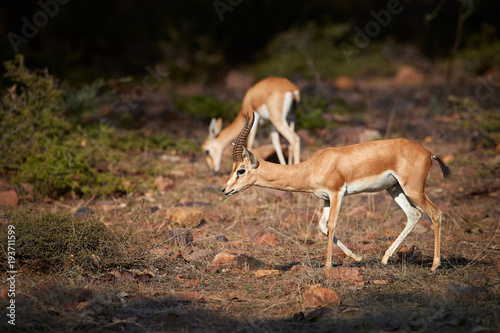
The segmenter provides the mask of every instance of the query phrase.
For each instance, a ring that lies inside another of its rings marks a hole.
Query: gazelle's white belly
[[[367,177],[350,182],[345,184],[345,195],[349,195],[364,192],[376,192],[384,190],[394,185],[398,182],[396,176],[392,170],[388,170],[381,174],[374,176]]]

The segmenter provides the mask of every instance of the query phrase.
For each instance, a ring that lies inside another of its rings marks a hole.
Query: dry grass
[[[326,239],[316,228],[323,204],[312,195],[252,188],[234,197],[223,197],[218,191],[226,176],[215,176],[207,172],[203,160],[184,156],[174,162],[163,160],[164,174],[175,182],[175,186],[164,191],[150,190],[144,193],[112,200],[60,201],[50,204],[38,203],[38,209],[55,212],[74,212],[80,205],[92,208],[98,218],[117,234],[127,234],[137,241],[138,253],[142,253],[135,263],[125,267],[111,267],[103,271],[86,271],[70,265],[42,273],[28,265],[20,266],[16,288],[17,319],[15,329],[7,324],[5,318],[0,321],[0,331],[85,332],[197,332],[218,331],[249,332],[344,331],[491,332],[500,330],[499,227],[499,168],[481,171],[479,166],[493,163],[496,155],[469,149],[462,143],[454,153],[455,161],[450,165],[455,173],[453,181],[445,182],[435,167],[427,185],[428,196],[445,212],[442,236],[442,267],[434,274],[430,274],[433,249],[433,232],[430,220],[426,216],[399,248],[413,246],[421,255],[400,259],[396,253],[386,267],[379,266],[383,253],[404,226],[405,215],[386,193],[351,196],[344,201],[337,230],[337,236],[364,259],[360,265],[340,256],[335,257],[339,266],[364,267],[364,283],[325,279],[322,268],[326,251]],[[280,274],[256,278],[255,271],[239,267],[211,270],[210,266],[215,255],[223,252],[245,254],[262,262],[265,269],[279,269]],[[338,291],[342,301],[340,307],[318,311],[304,306],[303,296],[308,287],[315,284]],[[280,245],[271,248],[257,245],[246,237],[243,226],[259,225],[279,239]],[[488,299],[478,299],[477,294],[451,297],[447,291],[450,285],[468,286],[481,284],[485,277],[490,281],[484,284]],[[194,241],[188,245],[174,244],[169,230],[189,229]],[[92,296],[76,301],[71,291],[76,288],[91,289]],[[180,220],[172,219],[173,210],[180,207],[195,213]],[[440,154],[444,146],[434,142],[427,145]],[[307,266],[294,275],[289,272],[294,265]],[[202,226],[190,229],[202,219],[206,221]],[[0,306],[5,309],[7,300],[0,299]],[[216,238],[222,235],[228,238],[227,243]],[[314,153],[306,148],[305,155]]]

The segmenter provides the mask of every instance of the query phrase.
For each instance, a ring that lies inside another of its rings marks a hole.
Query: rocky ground
[[[278,332],[315,331],[494,332],[500,329],[499,229],[500,213],[500,153],[498,132],[486,135],[481,122],[491,111],[464,113],[451,106],[443,112],[432,112],[429,94],[439,89],[431,85],[396,87],[384,81],[366,80],[346,89],[333,85],[327,94],[332,102],[343,100],[348,107],[360,103],[366,106],[353,113],[328,115],[344,126],[336,131],[300,131],[305,159],[324,146],[348,144],[378,137],[408,137],[423,144],[446,161],[452,170],[454,178],[445,182],[438,167],[434,166],[426,186],[426,194],[444,213],[442,236],[442,267],[431,275],[434,235],[431,221],[426,215],[403,243],[385,267],[379,265],[383,254],[405,225],[405,215],[385,192],[346,197],[335,234],[351,249],[364,258],[358,265],[336,248],[334,258],[336,266],[330,271],[323,270],[326,253],[326,238],[316,228],[323,203],[313,195],[252,188],[232,197],[224,197],[219,191],[230,170],[230,147],[226,152],[222,173],[218,175],[209,172],[201,154],[182,155],[167,153],[150,156],[161,161],[165,172],[156,178],[154,188],[119,198],[37,202],[37,209],[75,214],[80,207],[87,207],[115,233],[131,232],[146,243],[141,264],[133,267],[113,268],[106,272],[83,272],[69,265],[65,270],[41,272],[26,264],[19,276],[17,324],[15,330],[2,319],[2,331],[28,331],[147,332],[266,331]],[[204,140],[208,123],[189,128],[189,134]],[[262,135],[257,138],[261,145],[266,144],[267,136]],[[181,119],[174,126],[179,128],[187,126]],[[7,307],[7,300],[1,299],[1,308]]]

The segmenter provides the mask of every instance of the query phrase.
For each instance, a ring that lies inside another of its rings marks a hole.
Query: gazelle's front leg
[[[330,201],[325,200],[324,210],[322,216],[320,220],[320,230],[328,236],[328,240],[327,255],[326,259],[325,268],[329,268],[332,267],[333,245],[334,243],[341,248],[341,249],[347,256],[352,258],[358,262],[362,260],[362,257],[356,255],[350,250],[339,240],[334,236],[336,224],[341,206],[342,201],[344,193],[341,191],[333,195],[330,195]],[[326,234],[323,228],[326,223]],[[328,219],[326,222],[325,219],[328,215]]]

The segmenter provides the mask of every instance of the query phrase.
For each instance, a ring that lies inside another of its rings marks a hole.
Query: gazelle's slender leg
[[[401,243],[407,236],[418,222],[422,216],[422,214],[418,208],[413,204],[403,191],[403,190],[399,184],[397,184],[387,189],[387,191],[398,205],[402,208],[405,213],[407,217],[407,224],[403,230],[392,244],[386,251],[382,259],[382,264],[387,265],[388,260]]]
[[[272,129],[271,136],[271,140],[277,154],[279,160],[281,165],[286,165],[286,161],[283,154],[281,147],[279,136],[279,134],[273,126]]]
[[[362,257],[356,255],[350,250],[339,240],[334,236],[336,224],[340,210],[344,193],[340,191],[334,195],[330,195],[330,207],[328,208],[329,212],[329,217],[327,225],[328,229],[328,239],[327,256],[326,261],[325,268],[328,268],[332,266],[332,262],[333,246],[334,243],[341,248],[344,253],[349,257],[353,258],[354,260],[358,262],[362,260]],[[325,209],[326,207],[326,199],[325,201]]]
[[[441,233],[442,211],[437,208],[428,198],[423,192],[419,195],[413,195],[409,193],[409,195],[412,201],[423,209],[430,217],[433,223],[434,227],[435,240],[434,249],[434,253],[433,264],[430,271],[434,272],[440,265],[441,260],[440,257],[440,237]]]
[[[247,149],[251,150],[255,139],[256,134],[258,125],[259,123],[260,116],[258,113],[254,112],[253,114],[255,118],[254,123],[254,124],[251,129],[248,138],[247,145]]]

